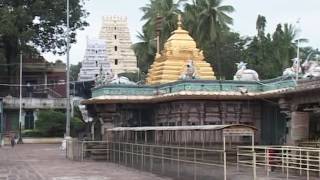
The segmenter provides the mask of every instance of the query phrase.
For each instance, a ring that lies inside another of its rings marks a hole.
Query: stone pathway
[[[37,145],[26,144],[22,145],[18,145],[13,148],[7,146],[0,148],[0,180],[130,180],[169,180],[169,178],[165,178],[159,177],[150,173],[144,172],[105,162],[78,162],[66,160],[64,152],[59,149],[59,145]]]

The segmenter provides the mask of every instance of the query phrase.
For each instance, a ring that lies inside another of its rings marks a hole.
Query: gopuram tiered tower
[[[100,39],[91,39],[87,38],[87,45],[83,61],[82,62],[82,66],[79,73],[78,78],[79,81],[90,81],[95,80],[99,73],[101,68],[105,72],[111,71],[111,67],[107,57],[107,53],[106,51],[107,47],[105,41]]]
[[[164,50],[162,50],[161,54],[157,54],[154,62],[149,70],[147,77],[147,84],[162,84],[172,82],[179,80],[185,71],[191,61],[197,73],[197,79],[206,80],[214,80],[215,78],[213,70],[209,63],[205,62],[202,51],[196,47],[196,43],[186,30],[182,29],[182,24],[181,19],[179,16],[178,26],[177,30],[174,31],[171,36],[167,41],[164,46]]]
[[[136,57],[132,48],[131,49],[132,43],[130,37],[130,35],[126,17],[116,16],[107,16],[103,18],[103,22],[102,27],[100,33],[100,38],[105,40],[107,44],[107,54],[108,58],[111,62],[111,67],[113,72],[117,74],[125,72],[137,72],[138,70],[137,65],[137,61]]]

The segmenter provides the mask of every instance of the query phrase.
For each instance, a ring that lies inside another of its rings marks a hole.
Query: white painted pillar
[[[36,122],[38,119],[38,111],[40,110],[36,109],[33,111],[34,121],[34,129],[36,126]]]

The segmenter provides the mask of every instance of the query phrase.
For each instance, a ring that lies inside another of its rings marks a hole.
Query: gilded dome
[[[178,26],[177,30],[174,31],[167,41],[164,46],[164,50],[180,49],[181,50],[190,50],[197,49],[196,47],[196,43],[193,38],[189,35],[188,31],[185,30],[181,28],[182,24],[180,18],[179,19]]]

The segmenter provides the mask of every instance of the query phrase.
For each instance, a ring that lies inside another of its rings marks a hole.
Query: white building
[[[112,70],[116,74],[127,72],[138,72],[137,64],[137,60],[133,50],[131,47],[133,42],[131,42],[129,30],[127,22],[127,17],[113,16],[108,16],[103,18],[103,22],[102,27],[100,33],[100,38],[106,40],[107,46],[107,54]]]
[[[107,48],[106,41],[101,39],[91,39],[87,38],[87,45],[83,61],[82,62],[82,66],[79,73],[78,78],[79,81],[88,81],[95,80],[96,76],[99,74],[101,67],[105,73],[106,72],[111,71],[111,67],[107,57]]]

